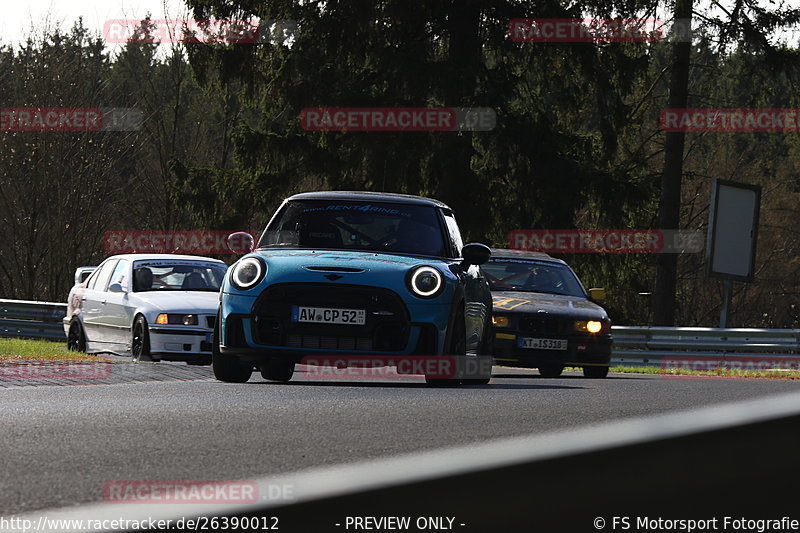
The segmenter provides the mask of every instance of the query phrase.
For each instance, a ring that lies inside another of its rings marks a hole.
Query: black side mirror
[[[251,252],[254,248],[255,244],[253,236],[249,233],[245,232],[236,232],[229,235],[226,240],[226,243],[231,252],[238,255],[243,255]]]
[[[462,256],[466,265],[481,265],[487,262],[491,256],[491,249],[486,245],[478,243],[465,244],[462,250]]]

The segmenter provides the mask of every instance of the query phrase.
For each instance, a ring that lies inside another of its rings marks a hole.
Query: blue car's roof
[[[299,193],[288,198],[287,201],[302,200],[345,200],[377,202],[381,201],[402,204],[423,205],[450,209],[447,205],[437,200],[418,196],[393,193],[358,191],[320,191],[314,192]]]

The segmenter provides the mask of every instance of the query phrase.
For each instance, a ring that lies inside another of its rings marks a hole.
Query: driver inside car
[[[142,267],[136,269],[134,273],[134,291],[146,291],[152,289],[153,279],[153,275],[152,270],[146,267]]]
[[[398,251],[410,253],[415,253],[423,255],[436,255],[441,252],[438,245],[441,240],[436,233],[436,229],[428,225],[411,220],[402,220],[398,225],[395,235],[395,240],[391,247],[392,251]]]

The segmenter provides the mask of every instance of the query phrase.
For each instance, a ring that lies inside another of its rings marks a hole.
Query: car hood
[[[607,314],[602,307],[584,298],[571,296],[530,292],[510,291],[497,291],[492,293],[494,311],[521,313],[537,313],[542,311],[552,315],[568,316],[574,318],[597,319],[608,319]]]
[[[133,293],[137,301],[138,305],[156,310],[168,312],[177,312],[215,314],[219,304],[219,293],[208,291],[165,291],[161,292],[151,291],[146,292]]]
[[[385,282],[387,275],[403,274],[416,265],[424,264],[438,266],[443,271],[448,269],[441,258],[423,257],[366,252],[294,250],[292,251],[259,251],[258,253],[267,262],[267,277],[270,283],[284,281],[315,281],[324,282],[328,279],[334,278],[342,283],[373,284],[379,285]]]
[[[328,283],[382,287],[396,292],[403,298],[415,299],[406,286],[406,273],[412,268],[419,265],[428,265],[436,268],[442,273],[445,280],[445,289],[437,300],[441,303],[451,297],[458,277],[452,270],[455,261],[443,258],[359,251],[323,250],[299,250],[261,249],[248,256],[258,256],[267,264],[267,270],[264,278],[254,290],[247,291],[238,289],[226,280],[224,287],[225,292],[250,296],[256,296],[267,286],[282,283]]]
[[[361,268],[380,267],[381,265],[406,267],[424,263],[441,262],[440,258],[421,257],[361,251],[294,250],[285,250],[263,249],[255,252],[269,262],[274,260],[287,267],[301,267],[312,266],[317,267],[328,266],[351,268]]]

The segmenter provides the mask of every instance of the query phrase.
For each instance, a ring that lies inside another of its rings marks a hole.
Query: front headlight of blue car
[[[266,265],[260,259],[253,257],[249,257],[238,262],[234,268],[231,276],[231,280],[234,286],[242,290],[246,290],[251,288],[258,284],[263,278],[266,272]]]
[[[442,292],[444,286],[442,274],[435,268],[428,266],[420,266],[411,270],[407,278],[407,284],[411,292],[417,296],[423,298],[434,298]]]

